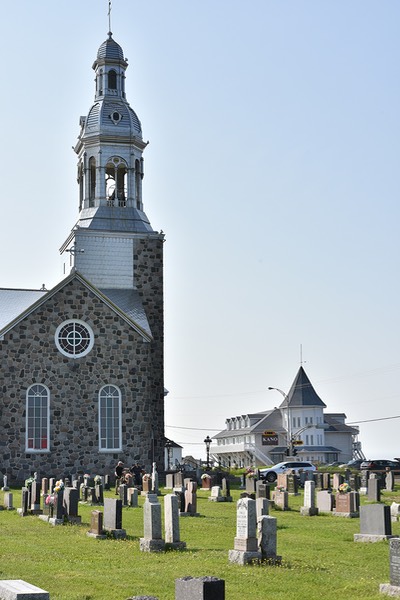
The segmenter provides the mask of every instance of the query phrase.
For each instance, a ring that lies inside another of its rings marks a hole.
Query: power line
[[[202,428],[185,427],[175,426],[165,425],[165,427],[177,429],[191,430],[204,431],[214,431],[219,432],[222,430],[220,429]]]
[[[396,416],[395,416],[379,418],[364,420],[352,422],[345,423],[348,425],[363,423],[380,421],[387,420],[395,419],[400,418],[400,415]]]

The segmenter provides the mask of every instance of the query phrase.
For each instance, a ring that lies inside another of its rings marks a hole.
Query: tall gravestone
[[[262,558],[275,563],[277,562],[281,563],[281,557],[277,555],[277,518],[268,515],[264,515],[257,520],[258,536],[258,543]]]
[[[185,494],[185,508],[184,513],[181,513],[181,516],[187,515],[190,516],[199,516],[199,513],[197,513],[197,483],[193,481],[188,480],[186,487]]]
[[[156,494],[147,496],[144,506],[144,534],[143,538],[140,538],[140,543],[139,547],[141,552],[159,552],[165,550],[165,542],[162,538],[161,504],[157,500]]]
[[[381,497],[381,493],[380,482],[377,478],[371,476],[369,479],[368,484],[368,490],[367,497],[368,495],[368,500],[372,502],[380,502]]]
[[[380,592],[386,595],[391,596],[400,596],[400,538],[396,537],[389,540],[390,550],[390,583],[386,583],[380,584]]]
[[[243,565],[261,558],[261,554],[258,548],[256,510],[256,501],[250,498],[242,498],[237,503],[237,509],[236,536],[234,540],[234,549],[229,551],[229,561],[235,563]]]
[[[319,513],[331,513],[335,507],[335,495],[330,492],[331,491],[326,490],[322,490],[317,492],[316,496],[317,500],[316,502],[317,508]]]
[[[78,514],[79,494],[78,490],[73,487],[66,487],[64,491],[64,502],[65,514],[68,521],[73,524],[81,524],[81,518]]]
[[[87,536],[92,537],[96,539],[105,539],[107,537],[103,528],[103,514],[100,510],[95,510],[91,512],[91,518],[90,529],[87,533]]]
[[[304,516],[314,516],[318,514],[318,508],[316,507],[315,496],[315,481],[306,481],[304,489],[304,505],[300,509],[300,514]]]
[[[186,543],[180,540],[179,513],[179,502],[178,497],[174,494],[167,494],[164,499],[164,512],[165,534],[165,543],[170,548],[182,550],[186,547]]]
[[[122,539],[126,537],[126,531],[122,527],[122,502],[120,499],[108,498],[104,498],[104,516],[103,521],[104,525],[104,529],[113,535],[116,539]]]

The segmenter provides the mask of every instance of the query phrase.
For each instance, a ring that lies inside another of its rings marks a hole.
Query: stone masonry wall
[[[153,436],[164,436],[163,398],[160,391],[163,387],[162,339],[151,343],[147,342],[122,319],[75,277],[44,304],[13,328],[0,343],[1,372],[0,377],[0,472],[8,474],[11,481],[21,482],[34,471],[44,475],[59,477],[72,473],[113,474],[116,461],[121,458],[128,466],[138,459],[149,469],[154,456]],[[26,453],[25,445],[26,390],[33,383],[42,383],[50,389],[50,452]],[[122,435],[123,451],[117,454],[98,452],[98,392],[105,383],[120,387],[122,398]],[[81,319],[93,329],[95,340],[93,348],[85,357],[74,359],[59,353],[54,341],[55,330],[62,322],[69,319]],[[154,334],[162,330],[162,309],[154,307],[160,298],[159,284],[155,284],[156,292],[154,300],[146,299],[152,312],[150,323]],[[161,471],[163,467],[163,452],[157,447],[156,460]],[[143,275],[142,287],[147,291],[152,281]]]

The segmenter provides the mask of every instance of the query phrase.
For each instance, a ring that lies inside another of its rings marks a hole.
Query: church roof
[[[0,331],[7,325],[15,319],[32,305],[46,294],[48,290],[16,289],[10,289],[0,288]]]
[[[282,409],[288,406],[292,407],[309,406],[319,406],[326,407],[326,404],[321,399],[315,391],[309,379],[302,366],[301,365],[289,392],[280,406]]]
[[[0,289],[0,338],[17,324],[61,289],[74,278],[78,279],[83,285],[87,287],[121,317],[147,341],[152,341],[152,335],[145,311],[138,291],[133,289],[114,289],[100,290],[94,286],[75,270],[67,277],[49,291],[45,290],[14,290]],[[11,306],[14,300],[14,308]]]

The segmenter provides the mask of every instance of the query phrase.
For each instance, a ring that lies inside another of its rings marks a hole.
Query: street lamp
[[[212,441],[210,437],[207,434],[207,436],[204,440],[204,442],[206,446],[206,463],[207,469],[208,469],[210,465],[210,460],[209,462],[210,456],[210,446]]]
[[[268,390],[273,390],[277,391],[283,396],[286,401],[287,407],[287,425],[286,429],[287,433],[287,446],[289,454],[290,455],[292,455],[293,451],[292,429],[291,422],[290,406],[288,398],[288,395],[282,390],[278,388],[274,387],[268,387]]]
[[[167,470],[170,470],[171,468],[171,460],[172,448],[172,444],[171,440],[168,439],[165,444],[165,447],[167,451]]]

